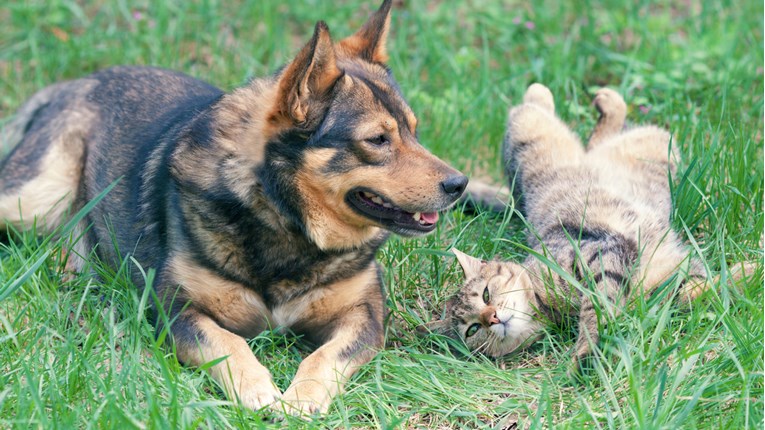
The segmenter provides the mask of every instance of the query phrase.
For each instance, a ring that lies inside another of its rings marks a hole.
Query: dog
[[[128,257],[156,274],[152,287],[158,300],[152,313],[157,332],[168,330],[179,360],[190,367],[208,364],[210,373],[230,399],[255,410],[269,405],[299,414],[325,411],[346,380],[384,346],[384,315],[383,270],[374,257],[391,232],[408,238],[433,232],[440,214],[460,199],[468,178],[421,147],[417,137],[417,121],[386,64],[386,40],[390,23],[391,0],[386,0],[356,33],[334,43],[325,22],[317,22],[312,38],[289,63],[270,77],[258,78],[229,93],[175,71],[145,67],[116,67],[42,89],[23,105],[6,128],[4,144],[13,148],[0,166],[0,228],[27,228],[33,223],[52,232],[70,213],[97,197],[102,198],[75,229],[66,270],[82,270],[87,257],[115,266]],[[245,340],[275,326],[289,329],[317,347],[299,366],[294,379],[282,394],[266,367],[256,359]],[[142,290],[147,285],[139,270],[131,270],[132,281]]]

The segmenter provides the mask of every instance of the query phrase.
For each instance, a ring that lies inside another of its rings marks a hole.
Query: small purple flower
[[[520,24],[522,21],[521,17],[519,16],[517,16],[512,19],[512,23],[516,25]]]
[[[143,19],[143,15],[142,12],[135,10],[132,13],[133,20],[140,21]]]
[[[642,114],[646,114],[650,112],[651,108],[649,105],[641,105],[640,104],[639,109]]]
[[[528,21],[526,22],[525,23],[525,27],[529,30],[534,30],[535,28],[536,27],[534,22]]]

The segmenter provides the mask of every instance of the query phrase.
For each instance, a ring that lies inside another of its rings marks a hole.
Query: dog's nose
[[[459,198],[462,194],[465,189],[468,182],[468,178],[463,175],[454,175],[449,177],[441,183],[443,189],[446,194],[455,199]]]

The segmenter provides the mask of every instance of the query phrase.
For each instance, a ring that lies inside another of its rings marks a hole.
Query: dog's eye
[[[488,304],[490,299],[490,295],[489,293],[488,286],[484,289],[482,297],[485,304]]]
[[[474,324],[472,324],[467,330],[465,334],[465,338],[473,336],[478,330],[480,328],[480,324],[476,323]]]
[[[366,139],[366,141],[372,144],[379,146],[385,145],[389,143],[387,137],[384,135],[380,135],[370,138]]]

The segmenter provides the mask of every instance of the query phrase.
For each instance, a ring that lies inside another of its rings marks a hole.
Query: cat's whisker
[[[485,350],[488,346],[489,344],[488,340],[486,340],[478,346],[474,348],[473,349],[477,352],[481,353],[485,353],[484,349]]]

